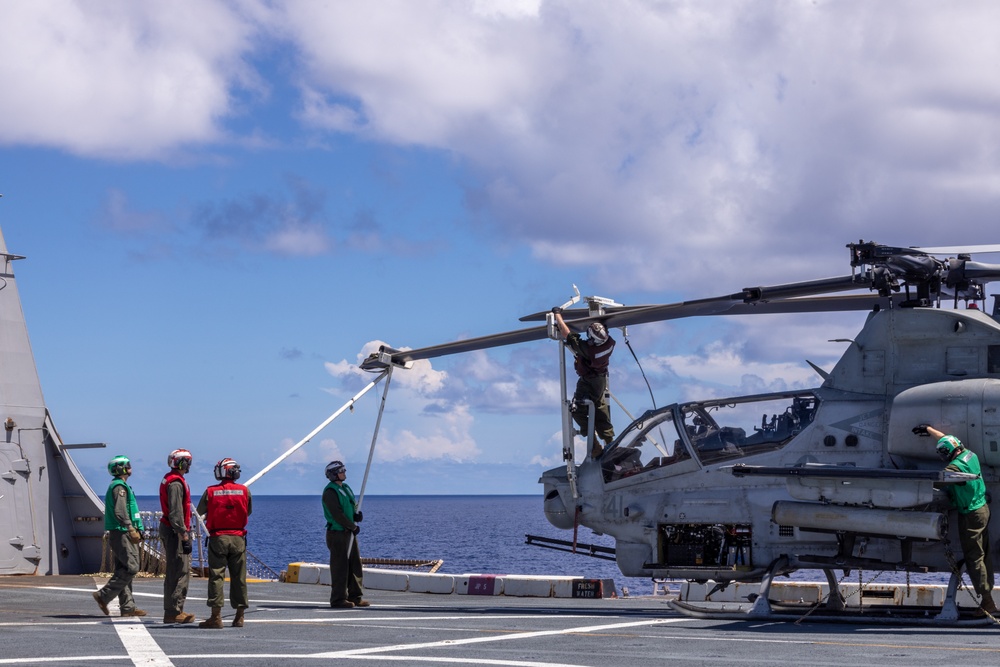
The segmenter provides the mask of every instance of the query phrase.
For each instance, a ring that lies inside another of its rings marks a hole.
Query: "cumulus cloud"
[[[433,426],[425,433],[419,434],[410,429],[387,433],[376,452],[377,458],[389,462],[396,462],[409,459],[422,460],[448,459],[459,462],[468,462],[475,461],[481,452],[470,433],[474,418],[469,414],[468,405],[454,405],[442,406]]]
[[[116,0],[98,4],[71,1],[55,3],[16,2],[4,7],[4,20],[0,25],[0,73],[6,90],[0,101],[0,114],[5,119],[0,130],[0,143],[49,146],[82,155],[129,159],[158,157],[175,151],[180,145],[218,142],[226,134],[220,120],[234,113],[234,101],[239,93],[261,94],[264,85],[244,59],[252,50],[252,38],[257,34],[252,11],[240,11],[231,3],[215,0],[183,0],[165,5],[141,4]]]
[[[972,242],[994,219],[1000,196],[1000,72],[983,64],[1000,60],[1000,44],[990,32],[1000,19],[1000,6],[982,1],[953,6],[917,0],[903,13],[891,4],[830,2],[681,2],[579,3],[562,0],[345,3],[184,1],[168,6],[115,2],[13,3],[0,26],[0,70],[5,82],[0,143],[48,146],[88,156],[148,159],[259,132],[239,126],[240,115],[267,102],[268,89],[278,84],[298,92],[280,111],[301,121],[307,134],[347,134],[393,146],[421,146],[455,156],[470,173],[465,182],[469,208],[546,263],[593,266],[608,287],[652,290],[693,287],[708,274],[735,282],[751,262],[763,282],[844,267],[843,243],[876,232],[887,243],[947,245]],[[259,201],[283,222],[257,241],[261,250],[296,255],[330,251],[330,235],[320,222],[281,214],[274,205]],[[253,67],[280,46],[294,67]],[[209,221],[241,213],[229,207],[212,210]],[[289,81],[268,80],[288,70],[295,73]]]
[[[817,260],[843,271],[837,248],[874,228],[925,243],[946,237],[941,220],[955,220],[955,232],[973,237],[984,220],[991,220],[1000,192],[996,101],[1000,74],[977,63],[996,61],[1000,45],[988,33],[1000,10],[988,3],[965,4],[962,10],[921,1],[903,15],[888,5],[856,3],[631,3],[620,5],[543,2],[530,10],[499,15],[468,4],[442,1],[415,5],[399,1],[362,13],[344,5],[330,12],[306,1],[284,4],[285,24],[304,61],[305,121],[392,143],[426,145],[463,155],[481,179],[469,197],[503,223],[504,231],[530,244],[539,260],[568,264],[613,264],[620,284],[662,291],[663,276],[683,286],[695,275],[727,276],[758,256],[784,258],[758,267],[763,281],[817,266]]]
[[[651,371],[671,374],[681,379],[697,381],[699,385],[714,386],[730,386],[734,377],[740,377],[744,386],[761,388],[765,391],[777,391],[809,385],[804,383],[816,376],[808,367],[797,363],[762,363],[746,358],[739,347],[714,340],[696,354],[653,356],[647,361]]]
[[[451,395],[448,400],[442,400],[442,396],[448,395],[449,373],[435,370],[429,360],[417,360],[407,369],[394,370],[392,377],[392,410],[403,415],[402,421],[397,416],[396,423],[403,422],[411,426],[398,431],[388,427],[381,433],[376,455],[379,460],[393,462],[407,459],[424,460],[447,459],[458,461],[472,461],[480,452],[470,432],[474,421],[465,402],[458,396]],[[365,344],[353,363],[346,360],[325,363],[326,372],[340,381],[342,388],[354,392],[360,389],[362,380],[373,381],[376,376],[360,368],[360,364],[383,345],[382,341],[375,340]],[[331,388],[330,393],[340,393]]]

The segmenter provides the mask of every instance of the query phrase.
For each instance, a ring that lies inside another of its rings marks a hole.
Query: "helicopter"
[[[773,614],[767,594],[774,577],[805,569],[824,571],[831,590],[825,605],[836,612],[845,609],[835,573],[864,569],[914,573],[943,572],[952,575],[939,621],[958,620],[954,597],[961,580],[961,551],[954,522],[949,522],[944,488],[974,477],[944,470],[932,443],[913,432],[913,426],[928,422],[956,437],[978,456],[989,493],[1000,493],[1000,305],[990,315],[979,309],[988,281],[1000,279],[1000,265],[973,261],[968,251],[997,252],[1000,246],[921,248],[893,247],[862,241],[849,243],[850,275],[771,286],[750,287],[721,296],[661,305],[625,306],[600,297],[587,298],[587,308],[574,308],[580,292],[558,310],[571,330],[582,333],[595,320],[613,328],[691,317],[867,311],[863,327],[830,371],[809,363],[822,381],[816,388],[676,403],[639,414],[604,450],[593,456],[593,403],[587,432],[574,431],[570,415],[575,406],[568,396],[565,345],[549,310],[526,316],[521,321],[545,321],[541,326],[406,351],[383,346],[360,365],[364,370],[390,372],[418,360],[550,338],[560,342],[563,465],[541,473],[544,515],[553,526],[567,531],[585,527],[615,539],[614,557],[623,576],[713,582],[717,591],[734,582],[761,583],[760,593],[746,614],[765,617]],[[576,436],[586,439],[584,460],[576,463]],[[672,603],[682,613],[704,613],[683,603]]]

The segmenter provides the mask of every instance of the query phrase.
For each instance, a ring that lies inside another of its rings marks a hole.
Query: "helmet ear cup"
[[[167,463],[169,468],[185,472],[190,471],[193,460],[191,452],[185,449],[176,449],[171,451],[167,458]]]
[[[234,459],[228,458],[224,458],[217,463],[214,468],[214,475],[217,480],[229,479],[234,481],[239,478],[241,471],[239,464]]]
[[[130,461],[127,456],[120,455],[112,458],[108,464],[108,471],[113,477],[117,477],[128,471],[131,471],[131,466]]]

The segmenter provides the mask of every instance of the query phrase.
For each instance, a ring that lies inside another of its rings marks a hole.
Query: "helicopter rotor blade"
[[[583,331],[590,322],[600,321],[610,328],[692,317],[702,316],[856,311],[871,310],[876,306],[892,307],[901,303],[904,297],[897,295],[887,298],[872,294],[863,294],[762,301],[747,303],[733,299],[731,295],[714,299],[641,307],[624,308],[611,315],[578,318],[567,323],[572,329]],[[540,340],[548,337],[547,327],[534,327],[405,351],[399,351],[383,346],[379,352],[390,354],[392,363],[398,365],[414,361]],[[366,369],[379,367],[369,363],[371,358],[361,365]]]
[[[851,266],[860,270],[845,276],[769,286],[750,287],[728,295],[669,304],[640,306],[606,306],[604,314],[592,316],[587,309],[564,310],[563,317],[570,329],[579,332],[592,322],[599,321],[612,328],[691,317],[729,315],[851,311],[906,305],[930,305],[932,297],[941,295],[941,283],[955,289],[956,298],[982,299],[982,283],[1000,279],[1000,265],[975,262],[965,258],[941,260],[930,257],[932,253],[955,250],[952,248],[899,248],[862,241],[848,244],[851,254]],[[528,342],[548,338],[548,326],[523,329],[406,351],[401,351],[384,346],[363,363],[361,368],[372,369],[382,367],[386,361],[399,365],[418,360]],[[521,317],[521,321],[544,321],[548,313],[542,312]],[[868,294],[832,296],[828,293],[866,289]],[[978,252],[1000,252],[1000,246],[978,246]],[[908,297],[912,286],[917,292],[915,301]],[[898,292],[906,285],[906,297]]]
[[[948,246],[936,247],[914,247],[910,248],[927,254],[938,255],[979,254],[987,254],[1000,252],[1000,244],[995,244],[991,245]]]
[[[572,321],[592,317],[588,308],[577,308],[575,309],[564,309],[562,312],[563,319],[568,323]],[[644,304],[644,305],[605,307],[605,314],[613,314],[625,311],[631,311],[654,306],[659,304]],[[543,322],[547,320],[547,315],[552,311],[541,311],[520,317],[518,321],[527,322]]]

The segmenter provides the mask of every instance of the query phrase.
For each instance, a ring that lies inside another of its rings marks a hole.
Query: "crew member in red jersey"
[[[198,503],[197,512],[204,516],[209,533],[208,553],[209,575],[207,601],[212,610],[210,618],[200,623],[199,628],[222,629],[221,611],[224,604],[224,579],[228,567],[230,577],[230,602],[236,613],[231,627],[244,627],[244,612],[248,606],[248,596],[246,578],[246,529],[248,518],[252,511],[252,501],[249,488],[236,482],[241,472],[239,464],[233,458],[224,458],[215,465],[214,474],[219,483],[208,487]]]
[[[165,561],[164,596],[164,623],[189,623],[196,619],[194,615],[183,611],[188,591],[190,574],[190,555],[192,551],[191,528],[191,493],[184,476],[190,470],[193,460],[191,452],[185,449],[175,449],[168,455],[167,462],[170,469],[161,482],[159,492],[161,510],[162,514],[159,529]]]

